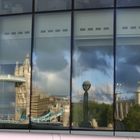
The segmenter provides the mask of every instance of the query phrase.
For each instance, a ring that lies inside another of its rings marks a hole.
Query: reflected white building
[[[118,93],[116,93],[116,98],[115,96],[116,100],[116,115],[115,113],[116,120],[123,120],[126,116],[127,118],[127,115],[129,111],[130,107],[131,107],[137,104],[138,105],[140,105],[140,82],[138,82],[138,87],[135,93],[135,98],[133,99],[128,99],[130,100],[124,99],[120,99],[120,97],[118,97]]]

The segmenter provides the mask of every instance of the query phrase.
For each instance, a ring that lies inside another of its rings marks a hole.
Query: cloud
[[[65,55],[66,52],[70,53],[70,49],[69,38],[49,38],[45,39],[43,38],[41,39],[37,39],[35,44],[34,55],[36,58],[35,62],[37,66],[40,70],[40,71],[44,71],[55,72],[60,71],[66,68],[68,64],[67,58],[66,60]]]
[[[70,82],[69,67],[67,67],[61,71],[57,72],[47,72],[47,71],[45,72],[41,71],[36,67],[35,71],[34,69],[33,78],[33,86],[34,84],[33,88],[37,88],[41,90],[43,94],[49,95],[62,96],[60,95],[65,96],[69,96],[70,94]]]
[[[70,41],[68,37],[64,38],[59,37],[61,38],[56,37],[58,38],[40,38],[36,40],[35,45],[34,52],[33,57],[34,55],[33,64],[34,62],[33,69],[33,78],[34,88],[39,88],[42,92],[43,90],[43,94],[50,95],[54,95],[58,96],[62,95],[65,96],[69,96],[70,94],[70,45]]]
[[[95,69],[100,71],[109,76],[110,76],[109,70],[112,69],[113,69],[113,53],[112,46],[100,46],[96,47],[79,47],[79,49],[75,52],[76,54],[75,53],[74,66],[74,77],[79,75],[78,74],[78,73],[80,74],[83,72],[87,71],[87,70],[91,69],[95,70]],[[78,68],[79,70],[80,68],[80,73],[79,73]],[[78,58],[75,57],[79,56],[78,57]]]
[[[17,60],[19,63],[23,63],[23,61],[28,53],[29,55],[30,53],[31,47],[30,49],[31,42],[30,44],[31,40],[29,39],[11,39],[7,40],[8,39],[4,40],[1,40],[0,43],[0,64],[15,64]]]
[[[139,74],[140,76],[140,68],[139,70],[140,64],[140,57],[139,53],[140,51],[140,47],[138,46],[119,46],[117,50],[117,64],[116,75],[116,79],[117,83],[122,83],[123,85],[124,86],[121,88],[125,88],[127,90],[132,90],[132,91],[136,90],[137,83],[140,79]]]

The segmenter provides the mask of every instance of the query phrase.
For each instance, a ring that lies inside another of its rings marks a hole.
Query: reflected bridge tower
[[[28,123],[29,119],[28,118],[30,111],[30,72],[31,72],[29,56],[27,55],[22,65],[19,65],[17,61],[16,64],[15,71],[14,75],[9,75],[11,74],[5,75],[0,75],[0,81],[4,82],[8,82],[15,83],[15,114],[15,121],[18,121],[22,123]]]

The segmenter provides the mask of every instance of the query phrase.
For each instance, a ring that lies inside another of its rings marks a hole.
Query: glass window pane
[[[30,109],[29,111],[30,101],[30,56],[31,34],[31,16],[13,16],[11,17],[1,17],[0,20],[0,128],[28,128],[29,119],[29,115]]]
[[[95,130],[113,130],[113,105],[112,107],[113,101],[113,11],[111,10],[96,10],[98,11],[78,12],[75,13],[75,30],[74,49],[73,68],[74,72],[73,77],[73,82],[72,103],[73,107],[72,108],[72,124],[73,128],[81,129],[85,128]]]
[[[139,83],[140,77],[139,79],[140,57],[139,53],[140,51],[140,33],[139,35],[140,27],[140,20],[139,16],[140,14],[140,10],[138,9],[126,9],[124,10],[118,10],[117,13],[117,36],[116,57],[116,81],[117,79],[116,88],[116,130],[125,131],[139,131],[140,129],[140,125],[139,121],[140,117],[140,105],[139,107],[140,101],[140,81]]]
[[[109,7],[113,7],[114,3],[114,0],[75,0],[75,8],[78,9],[94,8],[100,8]]]
[[[0,0],[0,14],[11,14],[18,13],[31,12],[32,10],[32,0]]]
[[[47,11],[58,10],[62,10],[71,9],[71,0],[36,0],[36,11]]]
[[[33,55],[33,91],[31,108],[31,112],[32,128],[39,129],[64,129],[69,127],[69,117],[70,111],[69,107],[70,105],[69,101],[70,87],[70,50],[71,18],[71,13],[58,13],[56,14],[44,14],[36,16],[35,25],[35,45]]]
[[[129,7],[136,6],[140,6],[140,0],[117,0],[117,6],[120,7]]]

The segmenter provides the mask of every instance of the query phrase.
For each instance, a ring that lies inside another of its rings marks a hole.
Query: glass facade
[[[36,11],[47,11],[62,10],[66,10],[71,9],[71,0],[35,0],[36,4]]]
[[[0,126],[3,127],[3,126],[9,128],[9,127],[18,128],[27,127],[29,123],[30,105],[30,76],[31,72],[30,65],[31,41],[31,15],[22,15],[24,16],[5,17],[1,17],[0,20],[1,29],[0,30],[0,84]]]
[[[70,13],[56,13],[54,14],[44,14],[36,16],[35,25],[35,45],[33,53],[33,88],[32,92],[31,115],[31,119],[33,128],[38,128],[42,127],[43,129],[52,128],[69,128],[69,114],[70,106],[70,86],[69,88],[70,82],[70,48],[71,22],[71,18]]]
[[[75,3],[75,9],[85,9],[88,8],[86,9],[93,8],[107,8],[115,6],[114,5],[114,0],[76,0],[74,1]]]
[[[113,135],[119,135],[120,132],[140,132],[140,126],[139,122],[140,116],[140,84],[139,80],[140,66],[139,59],[140,33],[139,6],[140,2],[136,0],[49,0],[0,0],[0,128],[5,129],[14,128],[18,129],[35,130],[53,130],[71,133],[82,133]]]
[[[118,18],[117,25],[117,35],[116,42],[117,40],[116,47],[116,128],[117,130],[130,131],[139,131],[140,129],[137,119],[139,118],[140,109],[139,104],[140,103],[139,98],[140,100],[139,91],[139,65],[140,67],[139,58],[139,51],[140,47],[139,36],[140,38],[139,31],[139,24],[140,26],[139,14],[140,10],[138,9],[119,9],[117,12],[117,20]],[[131,16],[131,21],[130,18],[130,14]]]
[[[112,113],[113,107],[112,105],[113,101],[113,10],[98,10],[96,11],[84,11],[76,12],[74,16],[75,25],[74,28],[75,29],[74,34],[74,45],[73,70],[74,68],[73,75],[73,83],[72,102],[73,108],[72,106],[73,121],[72,119],[73,124],[73,128],[90,128],[100,130],[113,130],[113,111]],[[90,89],[86,91],[83,86],[86,81],[91,85]],[[86,98],[90,98],[88,100],[86,104]],[[87,93],[87,97],[86,96]]]
[[[0,0],[0,15],[5,14],[10,14],[23,13],[32,12],[32,0],[11,0],[13,1],[9,0]]]

